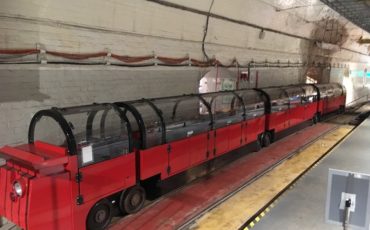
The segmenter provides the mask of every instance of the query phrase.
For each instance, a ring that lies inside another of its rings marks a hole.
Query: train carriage
[[[163,180],[213,158],[226,153],[256,140],[258,134],[264,131],[264,102],[253,89],[236,92],[222,92],[197,95],[188,95],[147,100],[146,99],[128,102],[117,102],[116,105],[122,108],[134,127],[138,127],[135,131],[133,127],[135,141],[141,148],[139,155],[139,176],[141,180],[145,180],[154,178]],[[245,100],[247,96],[257,96],[257,99]]]
[[[324,85],[300,85],[254,89],[247,89],[201,94],[195,94],[131,101],[49,109],[37,112],[32,119],[29,128],[29,143],[13,147],[5,146],[0,149],[0,215],[9,219],[22,228],[27,229],[105,229],[109,224],[115,208],[120,209],[122,213],[135,213],[141,209],[146,198],[147,186],[166,179],[212,159],[253,142],[260,147],[269,145],[273,140],[275,134],[310,119],[316,122],[320,116],[335,110],[343,111],[345,102],[345,90],[338,84],[326,84]]]
[[[140,160],[139,165],[139,176],[142,181],[152,177],[157,176],[162,180],[183,171],[191,166],[202,162],[211,157],[208,151],[207,139],[212,128],[212,114],[208,112],[208,104],[205,104],[202,98],[196,95],[187,95],[185,96],[172,97],[146,100],[147,99],[129,102],[117,102],[116,104],[125,111],[128,117],[137,129],[134,130],[137,144],[141,149],[139,155]],[[200,108],[207,110],[207,113],[201,114]]]
[[[330,113],[334,111],[344,112],[345,107],[346,93],[345,89],[341,84],[337,83],[332,83],[328,84],[318,84],[317,86],[319,93],[320,100],[319,103],[319,113],[324,114]]]
[[[133,152],[130,128],[129,124],[121,112],[116,106],[109,104],[92,104],[94,105],[72,107],[59,109],[42,110],[35,114],[30,124],[29,133],[29,144],[12,147],[4,146],[0,151],[4,164],[1,168],[1,190],[0,215],[8,218],[24,229],[73,229],[96,228],[106,227],[110,220],[110,201],[105,197],[135,185],[136,181],[135,155]]]

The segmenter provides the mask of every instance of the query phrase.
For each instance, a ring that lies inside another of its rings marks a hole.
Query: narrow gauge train
[[[307,120],[318,121],[321,115],[337,110],[343,111],[345,104],[345,90],[340,84],[324,84],[320,85],[299,85],[240,90],[131,101],[42,110],[36,113],[30,122],[28,138],[30,143],[13,147],[5,146],[0,149],[0,214],[24,229],[103,229],[108,226],[113,214],[113,207],[117,207],[124,213],[134,213],[141,209],[146,198],[145,186],[165,179],[252,142],[262,147],[267,146],[274,140],[275,134]]]

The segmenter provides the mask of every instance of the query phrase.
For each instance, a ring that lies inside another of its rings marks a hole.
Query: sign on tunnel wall
[[[235,80],[224,78],[226,79],[222,79],[221,88],[221,90],[231,90],[235,89]]]

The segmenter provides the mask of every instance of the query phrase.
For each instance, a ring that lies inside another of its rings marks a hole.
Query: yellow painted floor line
[[[257,213],[270,202],[283,190],[305,171],[330,150],[334,145],[348,134],[353,128],[353,126],[342,125],[337,129],[325,135],[289,159],[285,161],[231,197],[198,219],[191,228],[194,229],[227,229],[227,230],[239,228],[256,213]]]

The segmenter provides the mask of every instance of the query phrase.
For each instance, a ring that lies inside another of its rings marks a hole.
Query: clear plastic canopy
[[[318,95],[316,88],[312,85],[302,85],[302,89],[304,90],[305,94],[304,102],[309,103],[310,103],[314,102],[318,100],[318,96],[317,93]]]
[[[297,86],[291,86],[283,88],[284,90],[287,94],[289,98],[289,102],[290,108],[293,108],[301,104],[302,104],[302,98],[304,98],[305,94],[304,90],[301,87]]]
[[[164,122],[165,126],[165,130],[166,142],[168,142],[176,140],[194,135],[204,132],[206,132],[211,129],[212,119],[212,114],[210,114],[207,106],[199,95],[189,95],[187,96],[171,97],[167,98],[157,99],[152,100],[152,102],[161,112]]]
[[[263,91],[269,96],[271,105],[271,112],[276,112],[286,110],[289,108],[289,97],[286,91],[281,88],[273,87],[269,88],[263,88]]]
[[[317,87],[319,88],[320,94],[320,98],[324,98],[328,97],[328,98],[340,96],[344,94],[345,93],[344,89],[340,84],[334,83],[330,83],[328,84],[318,84]]]
[[[54,108],[50,110],[43,110],[38,112],[31,121],[29,136],[29,142],[41,141],[54,145],[64,147],[68,150],[70,154],[79,154],[80,165],[84,165],[104,160],[113,158],[122,154],[128,153],[130,150],[129,125],[118,108],[111,104],[94,104],[90,105],[62,108]]]
[[[133,136],[140,136],[142,141],[144,141],[146,147],[150,147],[154,146],[159,145],[165,142],[165,137],[163,133],[164,125],[164,121],[163,121],[160,113],[154,105],[148,100],[142,99],[144,100],[140,100],[131,102],[123,102],[116,104],[123,110],[123,105],[127,105],[131,107],[125,108],[125,113],[130,123],[133,127]]]
[[[143,148],[147,148],[194,135],[199,133],[208,131],[212,126],[212,113],[209,112],[207,105],[199,95],[187,95],[185,96],[179,96],[146,100],[147,99],[129,102],[121,102],[117,103],[118,107],[127,109],[132,114],[127,116],[131,123],[143,124],[138,133],[134,133],[134,136],[140,136]],[[133,132],[137,131],[134,127]],[[137,127],[138,125],[133,126]]]
[[[251,119],[256,117],[261,116],[265,113],[265,102],[263,99],[262,93],[251,89],[246,89],[242,90],[238,90],[234,92],[242,99],[245,107],[245,118],[247,119]]]
[[[39,111],[31,121],[29,139],[30,143],[39,140],[55,145],[66,147],[69,153],[84,156],[84,149],[89,148],[92,155],[89,159],[93,162],[109,159],[120,154],[131,152],[135,148],[148,148],[206,132],[214,128],[218,128],[261,116],[270,112],[283,111],[300,104],[316,101],[318,93],[317,88],[312,85],[296,85],[283,87],[271,87],[260,89],[247,89],[201,94],[196,94],[150,99],[142,99],[134,101],[119,102],[112,104],[96,104],[64,108],[57,108]],[[339,84],[322,84],[317,86],[320,90],[320,98],[342,95],[346,92]],[[82,164],[88,164],[86,160],[82,160]]]
[[[209,105],[210,105],[214,120],[214,124],[216,128],[222,127],[228,125],[242,121],[244,118],[244,114],[245,114],[243,102],[241,98],[236,94],[232,92],[218,92],[216,93],[212,93],[202,94],[202,96]]]

